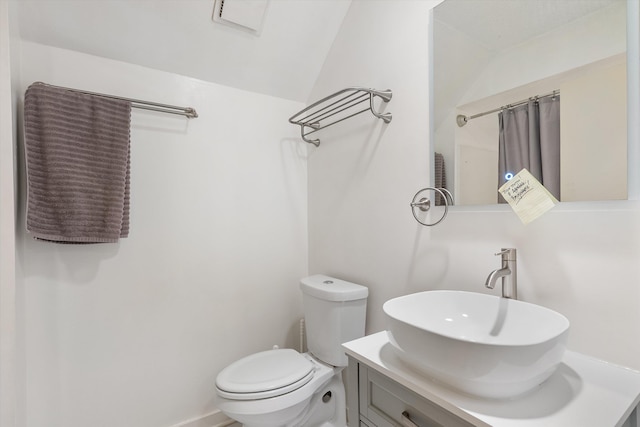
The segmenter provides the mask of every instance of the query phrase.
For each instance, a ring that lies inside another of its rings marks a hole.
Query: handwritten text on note
[[[555,206],[558,202],[552,194],[526,169],[522,169],[519,173],[500,187],[499,191],[515,212],[524,224],[528,224]]]

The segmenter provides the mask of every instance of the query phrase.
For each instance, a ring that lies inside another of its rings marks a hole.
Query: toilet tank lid
[[[368,288],[364,286],[342,280],[324,275],[314,275],[301,279],[300,286],[303,293],[327,301],[348,301],[364,299],[368,297]]]

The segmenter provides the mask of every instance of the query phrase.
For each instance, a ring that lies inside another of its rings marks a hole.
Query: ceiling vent
[[[213,21],[231,26],[235,28],[259,35],[262,29],[264,18],[269,0],[215,0],[213,15]]]

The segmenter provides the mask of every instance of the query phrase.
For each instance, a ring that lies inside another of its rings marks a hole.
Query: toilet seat
[[[240,400],[251,400],[262,399],[279,396],[298,389],[310,381],[314,374],[314,364],[303,355],[292,349],[276,349],[256,353],[236,361],[220,372],[216,380],[216,386],[219,395],[227,399]]]

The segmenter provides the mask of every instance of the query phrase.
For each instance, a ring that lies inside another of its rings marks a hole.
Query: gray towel
[[[129,227],[130,146],[130,122],[131,102],[79,93],[66,89],[37,82],[26,89],[24,106],[25,147],[27,170],[27,230],[37,239],[66,243],[83,243],[116,242],[122,237],[128,237]]]

